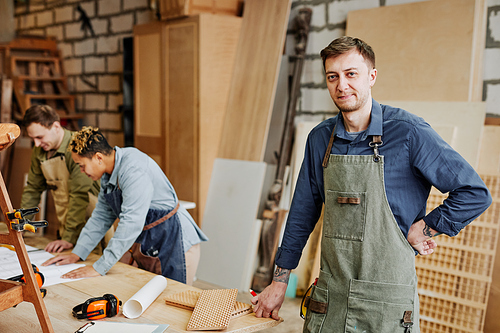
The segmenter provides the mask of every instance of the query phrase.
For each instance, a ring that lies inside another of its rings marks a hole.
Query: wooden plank
[[[373,97],[378,100],[414,100],[441,101],[481,101],[483,85],[482,78],[482,56],[485,44],[486,14],[485,0],[442,0],[438,1],[426,1],[348,12],[346,35],[359,37],[372,46],[376,54],[378,74],[377,81],[373,89]]]
[[[15,80],[22,81],[63,81],[67,80],[67,77],[65,76],[54,77],[46,76],[45,77],[41,76],[35,76],[23,75],[19,75],[14,78]]]
[[[500,117],[486,117],[485,121],[485,125],[493,125],[500,126]]]
[[[203,231],[210,240],[201,244],[201,256],[197,274],[198,279],[205,281],[227,288],[237,288],[241,291],[247,291],[249,287],[245,272],[249,269],[253,272],[253,266],[251,262],[246,262],[251,258],[255,259],[256,254],[251,236],[259,234],[255,230],[257,216],[266,169],[266,164],[262,162],[254,162],[224,159],[216,159],[212,175],[203,221]]]
[[[163,92],[161,90],[163,83],[162,75],[161,46],[163,43],[161,39],[161,23],[156,24],[140,25],[134,27],[134,75],[136,79],[134,81],[134,119],[135,123],[134,130],[134,141],[139,141],[141,137],[157,138],[160,139],[164,133],[164,111],[162,105]],[[150,147],[163,152],[163,145]],[[161,160],[160,167],[165,168],[165,161]]]
[[[198,151],[199,155],[198,162],[198,198],[197,202],[198,212],[198,225],[202,226],[202,219],[209,188],[214,161],[217,157],[230,89],[230,85],[235,61],[237,47],[242,19],[239,17],[204,14],[199,16],[200,21],[199,40],[199,64],[198,68],[199,74],[199,136]]]
[[[11,57],[12,61],[17,62],[17,61],[24,62],[29,62],[54,63],[58,63],[59,59],[56,57],[50,57],[30,56],[22,56],[16,55],[18,56],[13,56]]]
[[[486,125],[483,130],[481,144],[479,154],[478,171],[483,174],[500,175],[500,126],[490,125]]]
[[[241,9],[244,0],[159,0],[159,8],[160,14],[163,20],[167,20],[177,18],[203,13],[231,15],[237,16]]]
[[[309,282],[312,276],[316,277],[320,273],[310,269],[315,261],[311,259],[311,253],[314,257],[316,253],[316,248],[319,248],[319,241],[321,237],[321,228],[315,227],[308,240],[302,252],[302,255],[298,265],[294,271],[298,278],[297,288],[299,296],[309,288]],[[311,122],[299,122],[296,126],[292,156],[291,161],[291,186],[292,195],[294,192],[299,172],[303,161],[305,148],[307,139],[309,133],[319,122]]]
[[[5,44],[1,44],[1,46],[7,47],[13,50],[44,50],[52,52],[54,55],[57,51],[57,43],[55,38],[49,37],[45,38],[41,38],[33,37],[34,38],[26,37],[21,37],[15,39],[10,42]]]
[[[486,106],[484,102],[426,102],[404,101],[379,101],[379,103],[401,108],[423,118],[427,122],[457,151],[476,169],[478,166],[479,150],[481,139],[481,134],[483,130],[486,111]]]
[[[75,98],[75,96],[74,95],[56,94],[26,94],[25,96],[30,99],[39,99],[58,100],[56,99],[65,100],[70,100]]]
[[[290,70],[291,68],[288,55],[283,55],[281,61],[276,92],[274,102],[268,133],[266,146],[263,161],[269,164],[277,165],[278,161],[277,155],[281,149],[281,144],[283,133],[283,129],[285,125],[288,106],[289,92]]]
[[[241,31],[236,53],[236,61],[233,74],[227,110],[219,150],[217,157],[251,161],[262,161],[264,157],[265,147],[279,71],[279,65],[284,44],[291,0],[250,0],[245,2],[245,6]]]
[[[0,102],[1,100],[0,111],[0,122],[4,123],[11,122],[11,117],[12,109],[11,111],[12,95],[12,90],[13,84],[12,80],[6,78],[1,80],[1,97]]]
[[[196,191],[198,187],[198,146],[199,134],[198,113],[199,109],[198,100],[199,93],[198,64],[199,37],[197,20],[191,20],[183,23],[165,26],[167,43],[166,55],[169,60],[166,66],[166,80],[168,89],[165,93],[166,97],[166,123],[168,136],[165,136],[165,144],[167,148],[165,171],[174,187],[179,198],[198,203]],[[197,221],[198,207],[191,212]]]

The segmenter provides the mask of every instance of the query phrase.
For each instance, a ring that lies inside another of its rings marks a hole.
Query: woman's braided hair
[[[113,149],[108,143],[98,128],[96,128],[89,126],[85,126],[79,131],[73,133],[68,149],[77,154],[83,157],[91,158],[98,152],[102,153],[102,154],[107,156],[112,153]]]

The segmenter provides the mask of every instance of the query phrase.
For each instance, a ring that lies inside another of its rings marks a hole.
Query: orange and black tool
[[[119,308],[123,303],[115,295],[109,294],[105,294],[101,297],[97,297],[91,298],[87,300],[83,303],[76,305],[73,309],[72,313],[75,318],[80,319],[98,320],[107,317],[113,317],[119,313]]]
[[[37,228],[42,227],[46,227],[49,223],[46,221],[30,221],[24,217],[35,214],[39,211],[39,207],[24,209],[15,209],[13,212],[9,212],[5,215],[10,222],[12,229],[18,231],[29,230],[27,231],[35,232]]]
[[[36,265],[32,264],[32,267],[34,271],[35,277],[41,292],[43,298],[44,297],[45,297],[47,293],[46,289],[42,288],[41,288],[45,280],[44,275],[41,273]],[[22,275],[15,276],[7,279],[13,281],[26,283],[26,280],[23,273]]]

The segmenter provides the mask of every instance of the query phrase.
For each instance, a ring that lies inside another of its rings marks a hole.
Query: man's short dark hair
[[[60,117],[50,106],[46,105],[33,105],[26,110],[22,123],[26,127],[30,126],[33,123],[37,123],[49,129],[56,121],[60,122]]]
[[[371,69],[375,68],[375,54],[372,48],[368,44],[361,40],[362,39],[347,36],[343,36],[335,39],[326,47],[322,50],[320,54],[322,58],[323,62],[323,66],[325,66],[326,59],[330,57],[336,57],[351,51],[352,49],[356,49],[363,57],[368,64]]]

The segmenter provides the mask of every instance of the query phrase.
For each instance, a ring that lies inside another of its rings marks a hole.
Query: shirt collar
[[[63,138],[61,144],[57,150],[54,155],[59,154],[66,154],[67,150],[72,134],[72,132],[63,128],[64,133]]]
[[[360,140],[361,141],[365,140],[367,136],[377,136],[383,134],[382,118],[382,109],[379,103],[372,98],[372,108],[370,116],[370,123],[366,131],[361,135]],[[337,123],[336,123],[334,135],[338,137],[343,139],[352,140],[347,133],[343,123],[342,111],[337,116]]]
[[[120,147],[114,147],[115,153],[115,158],[114,167],[111,175],[110,175],[106,173],[103,175],[103,178],[108,178],[107,183],[110,184],[117,186],[118,182],[118,175],[122,156],[122,152]]]

